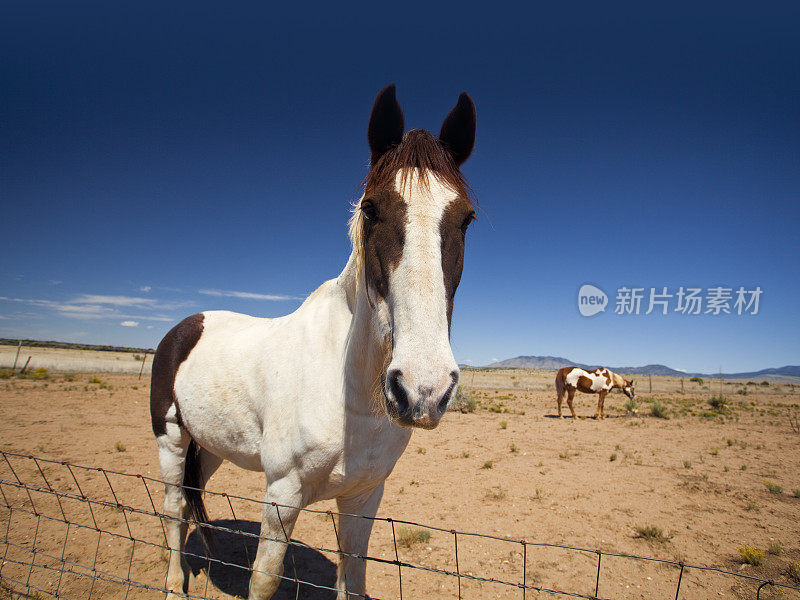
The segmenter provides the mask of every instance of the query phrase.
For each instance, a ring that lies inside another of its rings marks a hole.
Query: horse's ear
[[[374,102],[368,126],[368,139],[371,152],[371,164],[373,165],[391,148],[399,144],[402,140],[404,129],[404,117],[400,106],[396,98],[395,84],[390,84],[379,92]]]
[[[474,103],[468,94],[462,92],[456,105],[443,122],[439,136],[439,140],[450,153],[456,164],[460,166],[470,155],[474,146],[476,130],[476,112]]]

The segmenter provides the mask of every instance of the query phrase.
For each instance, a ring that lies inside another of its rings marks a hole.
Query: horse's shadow
[[[210,563],[205,557],[207,552],[197,528],[193,529],[188,537],[185,549],[185,556],[192,574],[196,575],[205,569],[211,583],[224,593],[243,598],[247,598],[251,566],[256,554],[260,524],[253,521],[238,521],[224,519],[212,521],[210,525],[228,530],[207,530],[212,539],[213,553]],[[287,551],[284,560],[284,579],[272,600],[315,599],[327,600],[337,598],[334,592],[313,586],[336,587],[336,565],[321,552],[293,544]],[[296,570],[297,580],[314,585],[299,584],[299,595],[294,579]],[[235,532],[242,531],[244,535]]]

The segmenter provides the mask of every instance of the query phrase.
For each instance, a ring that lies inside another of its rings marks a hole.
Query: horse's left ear
[[[456,165],[460,165],[467,160],[471,153],[474,145],[476,132],[476,112],[474,103],[468,94],[462,92],[456,105],[448,115],[442,125],[439,136],[439,140],[452,156]]]
[[[628,383],[628,385],[631,385],[632,386],[634,382],[633,378],[632,381],[631,379]]]

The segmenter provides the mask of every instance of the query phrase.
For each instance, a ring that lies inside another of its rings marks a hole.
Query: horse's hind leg
[[[562,411],[562,404],[564,395],[564,391],[558,391],[557,394],[557,400],[558,416],[559,418],[563,418]]]
[[[567,403],[570,410],[571,414],[574,419],[577,419],[577,416],[574,410],[573,404],[573,400],[575,395],[575,391],[572,387],[568,391],[567,399]]]
[[[181,553],[185,543],[188,527],[186,520],[187,514],[187,504],[181,488],[184,478],[185,460],[190,440],[188,433],[176,423],[167,423],[165,433],[157,437],[159,462],[161,477],[165,484],[164,509],[163,521],[169,553],[166,581],[166,588],[168,592],[180,593],[186,590],[188,567],[182,559]]]

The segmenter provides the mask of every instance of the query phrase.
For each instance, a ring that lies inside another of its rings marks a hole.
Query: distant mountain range
[[[489,364],[489,368],[557,369],[569,366],[574,366],[582,368],[593,368],[606,365],[589,365],[575,362],[562,357],[544,356],[520,356]],[[691,373],[677,370],[664,365],[656,364],[650,364],[645,366],[633,367],[628,366],[618,367],[608,367],[613,371],[629,374],[656,375],[683,377],[701,376],[706,377],[719,377],[720,373]],[[783,366],[785,367],[763,369],[759,371],[739,373],[722,373],[722,378],[733,379],[749,379],[761,377],[800,377],[800,366]]]

